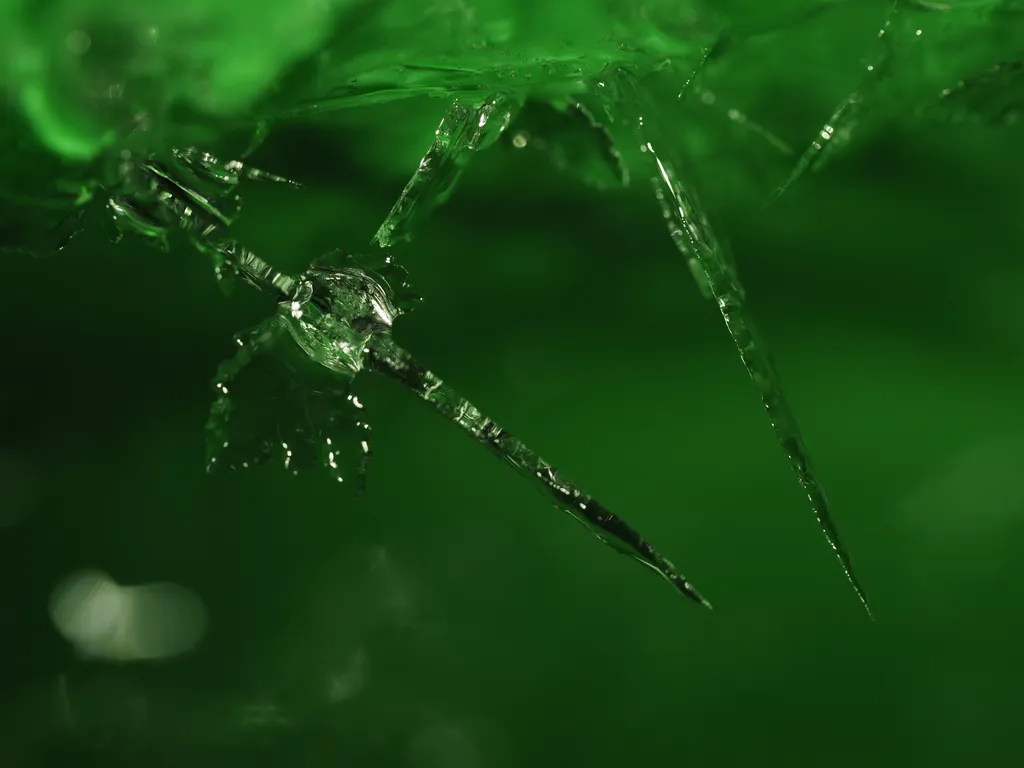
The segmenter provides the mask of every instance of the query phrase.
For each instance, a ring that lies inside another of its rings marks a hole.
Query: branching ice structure
[[[108,202],[117,226],[165,243],[174,228],[186,229],[196,247],[212,256],[221,279],[239,278],[276,297],[280,310],[260,326],[236,338],[237,354],[220,367],[209,425],[211,467],[245,468],[277,458],[290,471],[313,465],[327,466],[341,482],[355,461],[355,479],[362,490],[371,451],[369,426],[349,386],[359,372],[366,369],[396,379],[549,494],[558,507],[586,525],[599,538],[661,574],[686,596],[709,605],[693,586],[638,533],[473,406],[395,343],[389,332],[395,318],[415,303],[404,274],[388,256],[362,259],[340,252],[319,260],[301,275],[283,275],[227,234],[239,199],[233,193],[241,178],[287,181],[193,149],[175,150],[169,162],[125,163],[122,194],[112,196]],[[622,69],[605,72],[562,109],[586,118],[588,127],[620,145],[638,144],[673,239],[702,289],[716,301],[748,372],[758,389],[779,440],[823,530],[866,609],[868,603],[832,521],[827,502],[767,352],[746,309],[745,295],[732,261],[718,241],[693,191],[682,181],[671,145],[658,134],[659,117],[633,75]],[[494,143],[507,129],[524,100],[497,93],[472,105],[456,98],[438,129],[431,147],[374,239],[382,247],[413,237],[417,223],[450,196],[472,154]],[[615,143],[609,143],[603,157],[604,165],[616,167],[623,183],[627,178]]]
[[[774,431],[826,537],[863,606],[870,613],[866,592],[854,574],[851,559],[841,542],[819,478],[811,464],[809,454],[777,376],[768,348],[761,340],[747,306],[745,293],[729,254],[718,241],[696,195],[680,173],[674,147],[660,132],[661,117],[634,75],[624,69],[612,69],[585,83],[571,104],[591,121],[594,130],[607,131],[621,147],[638,146],[673,240],[704,294],[715,300],[745,366],[758,391]],[[481,146],[480,137],[496,105],[508,103],[502,96],[486,98],[476,110],[468,109],[462,100],[456,100],[443,119],[434,142],[375,238],[380,246],[390,245],[399,231],[405,240],[413,236],[411,211],[434,208],[448,198],[471,155]],[[605,158],[607,166],[622,158],[615,147]],[[499,131],[509,124],[509,111],[503,111]],[[603,122],[592,117],[595,113],[604,117]]]
[[[183,227],[198,247],[214,256],[218,274],[223,280],[240,279],[277,298],[278,310],[272,317],[236,339],[236,355],[222,365],[215,382],[216,394],[208,426],[209,466],[242,469],[275,459],[292,472],[311,466],[325,466],[340,482],[353,475],[362,484],[370,454],[368,427],[362,416],[363,405],[350,389],[356,375],[365,370],[395,379],[544,491],[559,509],[571,515],[602,541],[660,574],[685,596],[710,607],[694,586],[634,529],[483,413],[397,344],[390,334],[394,320],[417,303],[402,269],[387,255],[360,257],[338,251],[319,260],[299,275],[281,273],[225,233],[231,218],[217,209],[217,198],[229,197],[243,172],[253,178],[282,179],[246,169],[239,163],[221,164],[209,154],[188,150],[174,153],[174,173],[165,165],[149,162],[131,170],[130,194],[109,201],[118,227],[164,243],[171,226]]]
[[[6,8],[0,39],[12,53],[12,103],[50,154],[116,165],[114,182],[83,167],[65,177],[64,168],[37,175],[56,180],[56,190],[0,189],[7,208],[0,222],[0,248],[22,251],[59,249],[83,221],[82,203],[103,192],[116,226],[165,245],[172,232],[183,230],[198,249],[212,256],[220,278],[251,283],[279,300],[276,315],[236,339],[236,355],[220,368],[209,430],[212,465],[241,468],[275,460],[291,471],[315,464],[361,486],[370,454],[370,431],[350,383],[361,370],[376,371],[399,381],[539,486],[604,540],[658,571],[695,600],[698,593],[636,533],[453,391],[393,342],[390,323],[415,304],[404,274],[388,256],[329,255],[298,275],[281,274],[227,233],[238,211],[237,185],[243,179],[283,180],[193,149],[164,152],[160,147],[203,142],[179,137],[171,109],[183,106],[245,129],[257,128],[257,142],[275,122],[418,96],[443,96],[451,103],[423,159],[373,240],[385,249],[412,238],[425,217],[450,197],[472,156],[500,140],[545,153],[553,164],[596,188],[625,186],[631,174],[650,177],[672,238],[705,295],[716,302],[801,486],[860,599],[867,606],[765,346],[756,332],[734,263],[705,216],[675,142],[666,138],[662,116],[641,75],[676,78],[674,91],[712,97],[678,70],[727,38],[732,42],[779,26],[780,12],[767,9],[750,25],[734,24],[726,36],[712,3],[595,4],[593,17],[572,19],[571,31],[591,41],[586,55],[562,43],[557,18],[545,16],[548,3],[531,4],[528,14],[501,2],[482,19],[465,2],[433,9],[430,23],[410,23],[419,0],[395,0],[395,13],[378,13],[377,4],[338,0],[309,9],[287,8],[274,18],[286,30],[302,28],[277,55],[250,70],[219,66],[253,50],[245,23],[256,22],[247,9],[200,5],[211,29],[227,30],[230,44],[215,50],[183,48],[188,76],[152,79],[145,72],[175,72],[175,47],[154,48],[143,38],[120,53],[144,65],[129,77],[122,62],[83,57],[85,34],[37,35],[20,3]],[[918,117],[1008,125],[1019,122],[1022,106],[1018,23],[1024,15],[1020,0],[893,0],[855,91],[840,101],[778,192],[895,109]],[[729,110],[729,118],[788,154],[789,146],[738,110]],[[169,5],[156,14],[176,40],[191,34]],[[412,49],[400,61],[374,41],[398,34]],[[782,15],[782,23],[809,18],[843,3],[826,2]],[[920,41],[936,38],[942,55],[923,64],[915,58]],[[991,38],[992,46],[958,44],[981,21]],[[60,23],[79,23],[71,0],[55,0]],[[48,50],[59,66],[41,69],[32,65]],[[100,35],[111,33],[99,16],[88,21]],[[37,209],[45,214],[30,222],[18,212]],[[530,30],[512,45],[511,29]],[[252,75],[236,83],[225,73]],[[899,76],[916,64],[915,78]],[[140,5],[138,24],[150,18]]]

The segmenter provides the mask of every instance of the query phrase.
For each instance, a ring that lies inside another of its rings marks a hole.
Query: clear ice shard
[[[658,112],[630,73],[621,70],[595,84],[598,101],[604,105],[609,122],[622,141],[637,143],[651,175],[656,194],[668,219],[673,241],[716,301],[726,325],[746,369],[757,389],[776,435],[823,531],[863,606],[870,613],[867,596],[854,573],[850,557],[842,544],[819,478],[813,468],[799,428],[782,389],[767,347],[761,339],[748,309],[745,294],[732,261],[719,243],[695,194],[683,180],[670,143],[660,134]]]
[[[681,593],[711,609],[710,604],[682,574],[632,527],[591,496],[583,492],[525,444],[502,428],[387,337],[371,346],[369,360],[372,370],[397,380],[413,391],[445,418],[459,426],[477,441],[516,470],[549,496],[557,508],[569,514],[603,542],[661,575]]]
[[[296,276],[278,271],[227,233],[241,206],[235,189],[242,179],[288,180],[187,148],[164,158],[127,159],[119,169],[119,183],[108,202],[118,232],[134,232],[164,245],[172,231],[183,231],[197,249],[211,256],[220,280],[247,282],[278,301],[277,313],[236,340],[236,354],[219,368],[207,431],[209,468],[243,469],[274,460],[293,473],[308,467],[325,467],[341,482],[353,477],[362,491],[371,454],[369,426],[350,384],[364,369],[396,380],[519,472],[602,541],[658,573],[689,598],[710,607],[695,588],[633,528],[559,474],[555,468],[498,425],[397,345],[390,334],[393,321],[417,303],[404,271],[380,250],[368,258],[337,252],[324,257]],[[824,495],[766,350],[748,314],[743,289],[727,251],[720,245],[692,190],[682,180],[670,146],[658,132],[658,116],[632,74],[620,70],[606,73],[585,97],[595,108],[580,104],[570,112],[577,120],[581,115],[598,140],[600,164],[616,173],[620,157],[612,140],[639,146],[674,241],[703,290],[716,300],[743,362],[758,389],[774,429],[824,531],[866,609],[867,600],[834,527]],[[374,240],[381,246],[412,236],[417,222],[450,195],[470,155],[500,138],[522,103],[497,94],[470,108],[456,100],[441,123],[432,146]]]
[[[892,0],[867,55],[858,86],[839,103],[773,196],[777,198],[805,173],[816,170],[850,143],[851,137],[891,121],[922,113],[924,117],[956,119],[972,110],[968,103],[977,96],[980,121],[984,113],[991,112],[993,124],[1013,122],[1019,113],[1019,103],[1014,107],[1014,92],[1019,93],[1019,80],[1014,84],[1014,62],[1020,58],[1021,5],[1003,0],[974,0],[959,2],[932,0]],[[1012,102],[1001,106],[1001,98]]]
[[[997,126],[1019,125],[1024,119],[1024,62],[1017,60],[1000,63],[981,73],[961,80],[951,87],[943,89],[938,98],[922,110],[922,116],[931,120],[955,123],[974,123]]]
[[[219,394],[211,412],[209,429],[212,466],[228,463],[244,467],[275,455],[290,469],[298,469],[296,446],[301,446],[303,464],[324,463],[337,472],[336,439],[323,434],[328,427],[362,426],[361,418],[354,423],[347,409],[361,406],[347,389],[356,375],[366,369],[399,382],[536,485],[562,510],[586,526],[597,538],[660,574],[685,596],[710,607],[694,586],[627,523],[558,473],[555,468],[483,414],[398,345],[391,336],[392,322],[416,303],[403,273],[388,256],[357,257],[339,253],[292,278],[275,273],[250,252],[238,246],[221,254],[226,263],[243,274],[249,282],[275,294],[279,301],[277,315],[238,340],[238,354],[222,366],[215,385]],[[285,372],[306,374],[310,364],[319,368],[320,384],[277,384],[278,395],[269,404],[262,395],[251,396],[252,387],[239,393],[242,372],[258,363],[265,354],[274,359],[263,361],[273,370],[277,381],[290,379]],[[315,393],[319,411],[305,410],[309,397],[296,401],[288,386],[304,388]],[[245,409],[241,435],[236,434],[234,423]],[[241,439],[242,454],[231,454]],[[329,418],[322,424],[317,421],[326,412]],[[262,418],[275,424],[256,424]],[[287,428],[288,440],[280,439]],[[231,254],[245,254],[242,260]]]
[[[800,178],[822,166],[830,157],[849,143],[851,138],[875,100],[877,92],[892,74],[892,36],[890,31],[899,8],[899,0],[895,0],[891,5],[882,26],[877,35],[877,45],[873,51],[857,88],[841,100],[799,158],[786,178],[772,194],[773,200],[781,196]]]
[[[136,158],[129,156],[117,168],[117,184],[107,201],[107,207],[111,213],[116,238],[130,232],[152,241],[166,249],[170,235],[176,231],[184,232],[201,251],[225,239],[224,230],[237,219],[242,201],[237,193],[237,185],[244,179],[268,181],[298,186],[295,182],[249,167],[238,161],[222,162],[209,153],[192,148],[175,149],[165,158]]]
[[[420,162],[418,167],[374,237],[374,242],[386,249],[399,241],[410,239],[421,221],[451,196],[465,167],[475,152],[491,146],[504,132],[520,105],[517,99],[505,94],[495,94],[479,102],[473,102],[464,96],[453,100],[437,129],[431,146]]]
[[[369,427],[363,415],[363,405],[350,390],[356,375],[365,369],[395,379],[529,479],[561,509],[585,525],[600,540],[660,574],[684,595],[711,608],[693,585],[627,523],[569,481],[522,442],[503,430],[395,343],[391,336],[392,322],[419,302],[408,283],[406,272],[381,251],[363,258],[336,251],[317,261],[300,275],[283,274],[226,233],[240,205],[234,189],[241,177],[287,180],[230,163],[223,164],[204,152],[176,150],[169,164],[148,161],[125,167],[121,193],[108,201],[119,232],[131,231],[163,244],[172,230],[185,230],[196,248],[212,256],[219,279],[246,282],[279,301],[275,315],[235,339],[236,354],[220,366],[214,383],[215,397],[207,425],[208,469],[245,469],[274,461],[293,473],[306,468],[325,467],[340,483],[352,477],[362,491],[371,454]],[[494,97],[470,114],[457,105],[449,111],[459,116],[444,140],[438,139],[424,163],[430,172],[414,178],[397,206],[396,227],[380,229],[390,236],[399,225],[406,237],[412,211],[425,189],[424,204],[436,204],[439,189],[451,190],[467,153],[493,142],[509,123],[512,109],[503,97]]]

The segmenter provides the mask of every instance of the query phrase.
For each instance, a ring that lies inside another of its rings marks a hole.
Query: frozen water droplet
[[[395,319],[401,314],[413,308],[418,300],[408,284],[405,271],[395,265],[389,257],[377,255],[357,257],[338,251],[317,261],[297,282],[308,289],[301,316],[289,313],[287,326],[294,339],[309,357],[321,365],[345,376],[353,376],[362,369],[368,346],[374,337],[388,334]]]
[[[355,376],[364,366],[368,346],[376,336],[389,333],[394,319],[417,302],[407,283],[406,273],[388,257],[377,254],[360,258],[341,253],[329,254],[296,278],[268,272],[266,265],[250,252],[244,251],[245,261],[229,261],[244,279],[278,295],[280,302],[277,314],[238,339],[236,356],[222,364],[215,381],[215,399],[208,424],[209,468],[233,469],[275,463],[291,471],[316,467],[325,468],[339,481],[356,476],[361,489],[371,455],[370,426],[363,421],[363,404],[349,391]]]

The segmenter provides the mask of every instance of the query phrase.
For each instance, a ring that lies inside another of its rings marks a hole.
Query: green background
[[[488,413],[649,537],[716,605],[710,613],[684,600],[650,573],[603,547],[481,448],[390,381],[359,379],[376,438],[368,492],[362,499],[316,475],[293,478],[276,468],[212,477],[204,472],[204,427],[216,364],[230,352],[232,334],[270,313],[269,302],[244,292],[225,300],[204,257],[183,247],[164,254],[129,239],[114,247],[97,225],[54,258],[3,257],[0,479],[3,646],[0,668],[0,758],[4,765],[546,766],[735,765],[1010,765],[1021,755],[1024,490],[1022,187],[1020,128],[885,121],[771,206],[765,200],[795,162],[727,119],[731,103],[800,148],[858,80],[858,57],[879,19],[877,6],[760,42],[705,84],[721,97],[715,105],[690,104],[676,119],[711,219],[731,247],[878,620],[868,621],[808,510],[713,304],[702,299],[667,234],[645,178],[620,191],[591,191],[535,155],[501,145],[477,156],[452,201],[433,216],[413,243],[394,249],[426,302],[395,326],[396,339]],[[248,188],[240,236],[274,263],[295,269],[332,245],[364,250],[431,139],[445,103],[424,98],[351,111],[315,125],[281,126],[253,160],[306,186]],[[210,612],[210,632],[196,653],[170,663],[120,667],[77,660],[48,623],[47,596],[64,574],[81,567],[102,568],[123,584],[171,579],[199,593]],[[330,702],[331,679],[359,667],[364,683],[344,701]]]

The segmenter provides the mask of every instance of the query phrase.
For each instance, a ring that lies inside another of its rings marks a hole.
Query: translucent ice
[[[404,272],[387,257],[379,254],[361,261],[340,252],[321,259],[302,275],[291,277],[276,273],[250,252],[240,247],[221,252],[225,269],[236,269],[244,279],[281,299],[277,313],[254,329],[236,338],[236,354],[221,365],[215,383],[215,398],[208,425],[209,467],[239,469],[274,461],[293,473],[312,467],[323,467],[339,481],[356,479],[361,491],[371,453],[371,437],[361,401],[350,390],[353,379],[365,366],[368,349],[378,336],[389,333],[392,321],[417,300],[406,283]]]
[[[250,281],[276,293],[280,302],[275,316],[236,342],[240,348],[235,358],[224,364],[215,383],[218,393],[210,418],[210,465],[247,466],[275,455],[288,468],[325,463],[340,481],[345,478],[336,453],[342,441],[324,433],[344,425],[364,426],[364,422],[350,419],[350,407],[362,407],[347,388],[358,372],[368,370],[398,381],[535,484],[561,510],[576,518],[601,540],[662,575],[680,592],[708,606],[690,582],[623,520],[565,478],[555,468],[482,413],[394,342],[391,336],[392,322],[415,302],[401,270],[387,257],[362,258],[340,253],[292,279],[265,281],[257,274],[262,270],[254,257],[236,268],[251,272]],[[244,386],[240,374],[262,359],[266,366]],[[273,397],[253,392],[273,381]],[[320,368],[316,378],[305,381],[311,363]],[[256,419],[270,422],[258,427]]]
[[[519,105],[516,100],[504,94],[496,94],[475,105],[468,97],[460,97],[453,101],[437,129],[432,145],[420,162],[419,166],[375,236],[374,241],[382,247],[388,247],[398,241],[412,238],[416,225],[438,206],[446,201],[454,190],[464,168],[474,153],[493,144],[506,129]]]
[[[965,78],[942,90],[935,102],[922,110],[923,116],[929,119],[959,123],[976,123],[990,125],[1019,125],[1024,117],[1024,61],[1009,61],[997,64],[983,72]]]
[[[894,0],[889,6],[874,40],[868,42],[860,81],[855,90],[842,98],[774,195],[781,195],[801,176],[822,166],[830,157],[849,144],[853,135],[926,109],[934,116],[962,113],[965,100],[972,99],[968,92],[981,99],[985,90],[992,94],[998,88],[1001,98],[1013,97],[1012,62],[1020,58],[1020,40],[1024,25],[1024,7],[1016,0]],[[936,105],[932,102],[941,95],[952,97],[950,101]],[[993,88],[996,80],[1006,81]]]
[[[820,480],[811,465],[809,455],[778,378],[767,347],[759,335],[748,308],[744,290],[731,259],[718,241],[694,191],[686,182],[674,153],[673,145],[662,134],[658,110],[631,74],[621,70],[597,81],[595,88],[598,102],[603,104],[609,122],[624,142],[634,142],[640,149],[676,246],[686,258],[699,283],[714,297],[741,359],[757,389],[776,435],[827,539],[864,606],[868,607],[866,594],[853,573],[852,563],[839,538]]]

